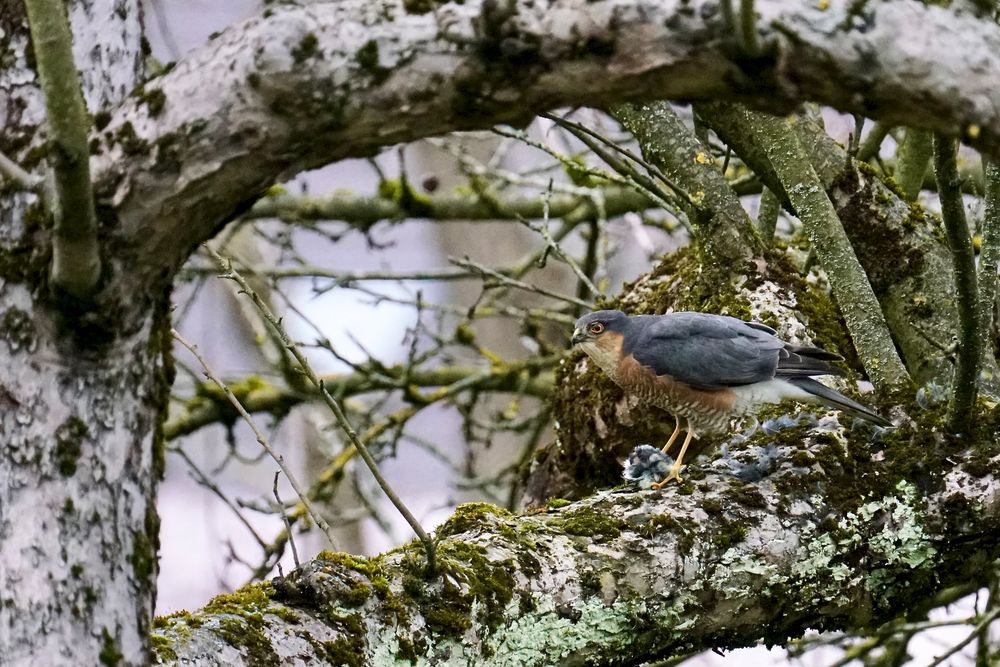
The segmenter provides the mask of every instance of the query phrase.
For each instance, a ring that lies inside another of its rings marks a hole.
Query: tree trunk
[[[115,304],[106,302],[85,316],[52,301],[46,278],[51,257],[49,234],[51,219],[34,195],[8,194],[0,199],[0,368],[5,369],[0,381],[0,544],[0,661],[5,665],[148,664],[148,629],[154,603],[158,537],[155,488],[162,471],[162,452],[156,437],[170,382],[165,293]],[[118,103],[134,87],[141,70],[139,2],[115,0],[81,0],[70,7],[76,59],[91,113]],[[0,83],[0,150],[34,170],[45,157],[43,103],[35,80],[22,2],[2,0],[0,4],[0,51],[5,53]]]

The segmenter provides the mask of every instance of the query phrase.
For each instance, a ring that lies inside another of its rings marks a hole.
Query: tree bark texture
[[[425,136],[528,120],[540,109],[655,99],[731,99],[780,113],[807,99],[892,122],[954,134],[995,155],[1000,147],[1000,26],[943,8],[905,0],[870,3],[756,2],[759,53],[740,54],[713,0],[368,1],[269,5],[261,15],[233,27],[159,77],[138,88],[141,56],[138,1],[78,0],[70,4],[75,53],[95,127],[91,145],[105,275],[93,311],[84,315],[57,309],[49,300],[50,221],[33,196],[4,190],[0,203],[0,411],[0,652],[6,664],[144,664],[155,582],[157,441],[170,374],[165,341],[165,292],[187,255],[272,184],[302,170]],[[955,469],[944,458],[935,412],[886,440],[884,452],[868,450],[870,436],[837,429],[792,433],[797,446],[756,486],[715,473],[660,493],[602,493],[584,502],[520,519],[467,509],[443,529],[447,578],[423,581],[414,549],[406,547],[371,564],[330,555],[283,580],[216,603],[198,615],[164,620],[153,641],[163,662],[200,657],[223,664],[355,660],[361,655],[438,664],[540,664],[637,660],[708,646],[749,644],[768,622],[776,641],[811,627],[860,626],[887,617],[996,556],[994,458],[981,447],[991,430],[969,437],[966,461]],[[621,302],[654,312],[681,291],[704,306],[777,324],[785,336],[851,354],[835,314],[817,290],[797,285],[779,258],[768,256],[753,282],[728,284],[717,302],[697,280],[697,265],[683,255],[640,279]],[[20,1],[0,0],[0,150],[34,171],[45,156],[42,110]],[[586,380],[587,364],[571,356],[575,394],[554,397],[559,417],[598,405],[598,419],[561,421],[559,448],[610,448],[601,430],[615,432],[615,445],[636,444],[627,401],[609,385]],[[613,469],[555,466],[564,486],[540,484],[538,498],[604,483]],[[995,430],[995,418],[984,413],[979,428]]]
[[[736,648],[764,641],[779,643],[810,628],[864,628],[896,616],[901,609],[918,609],[937,588],[973,577],[996,556],[996,482],[982,466],[990,457],[951,468],[933,454],[922,469],[921,452],[904,438],[887,442],[881,454],[872,454],[866,435],[841,430],[830,417],[812,427],[757,438],[733,447],[709,469],[690,474],[691,480],[663,491],[603,491],[576,503],[559,502],[533,514],[516,517],[490,505],[465,505],[439,530],[443,575],[425,580],[419,544],[411,544],[371,560],[326,553],[288,577],[217,598],[201,612],[160,618],[154,636],[161,664],[242,665],[291,665],[325,661],[349,665],[630,665],[711,647]],[[772,446],[781,451],[770,472],[757,482],[747,484],[733,475],[744,459],[752,469]],[[941,413],[924,413],[911,428],[927,428]]]
[[[161,335],[167,313],[164,293],[138,300],[139,308],[107,311],[81,318],[55,308],[46,280],[51,255],[50,218],[34,195],[7,193],[0,199],[0,470],[0,665],[146,665],[157,568],[158,521],[155,509],[155,487],[163,465],[154,443],[170,385]],[[139,79],[141,58],[138,2],[82,0],[70,5],[76,63],[82,69],[85,94],[92,111],[118,103]],[[44,155],[44,105],[30,61],[28,33],[21,2],[6,0],[0,3],[0,52],[4,53],[0,76],[0,150],[34,168]]]
[[[990,152],[1000,147],[1000,94],[992,83],[1000,77],[1000,26],[970,16],[906,0],[862,4],[757,1],[760,53],[750,58],[734,49],[717,3],[711,0],[633,0],[504,2],[480,0],[457,3],[345,0],[296,6],[280,5],[229,29],[156,80],[150,81],[110,116],[99,119],[94,169],[100,196],[116,210],[120,240],[132,253],[134,278],[141,282],[173,272],[195,245],[212,235],[222,220],[249,206],[268,185],[303,170],[340,159],[373,154],[386,145],[451,131],[527,121],[535,112],[561,105],[600,105],[628,99],[729,99],[784,113],[807,98],[884,120],[953,133],[963,127],[967,141]]]

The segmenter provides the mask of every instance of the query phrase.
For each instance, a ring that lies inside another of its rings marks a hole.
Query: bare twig
[[[282,517],[292,554],[295,566],[297,569],[300,565],[298,553],[290,523],[281,500],[278,489],[278,482],[280,471],[276,471],[274,475],[273,486],[273,494]]]
[[[251,287],[242,275],[232,267],[232,263],[206,245],[207,251],[215,258],[226,277],[234,280],[257,307],[285,347],[295,358],[304,373],[319,392],[324,401],[333,413],[337,422],[366,464],[382,490],[424,545],[427,558],[427,570],[429,574],[436,572],[435,545],[427,533],[394,491],[382,475],[375,460],[350,423],[339,402],[328,392],[324,383],[315,372],[299,348],[290,338],[279,320]],[[306,497],[302,496],[304,504]]]
[[[314,521],[323,532],[331,545],[335,545],[329,525],[312,505],[307,495],[287,466],[281,454],[275,451],[254,420],[228,386],[216,376],[195,345],[184,338],[173,328],[171,332],[174,338],[192,353],[202,366],[205,376],[215,384],[226,396],[233,406],[252,430],[258,442],[276,463],[289,481]]]
[[[448,258],[451,263],[461,267],[476,271],[493,279],[500,284],[535,293],[587,309],[593,309],[593,304],[589,302],[528,283],[512,278],[486,266],[473,261],[467,258],[462,259]]]

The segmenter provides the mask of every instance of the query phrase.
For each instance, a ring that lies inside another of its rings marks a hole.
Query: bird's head
[[[615,310],[602,310],[586,314],[577,320],[571,341],[572,345],[591,343],[598,343],[608,332],[623,333],[629,321],[628,316],[623,312]]]

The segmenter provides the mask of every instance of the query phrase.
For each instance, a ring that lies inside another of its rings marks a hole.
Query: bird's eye
[[[590,334],[594,335],[598,335],[602,333],[605,328],[604,324],[599,322],[595,322],[590,325],[588,330]]]

